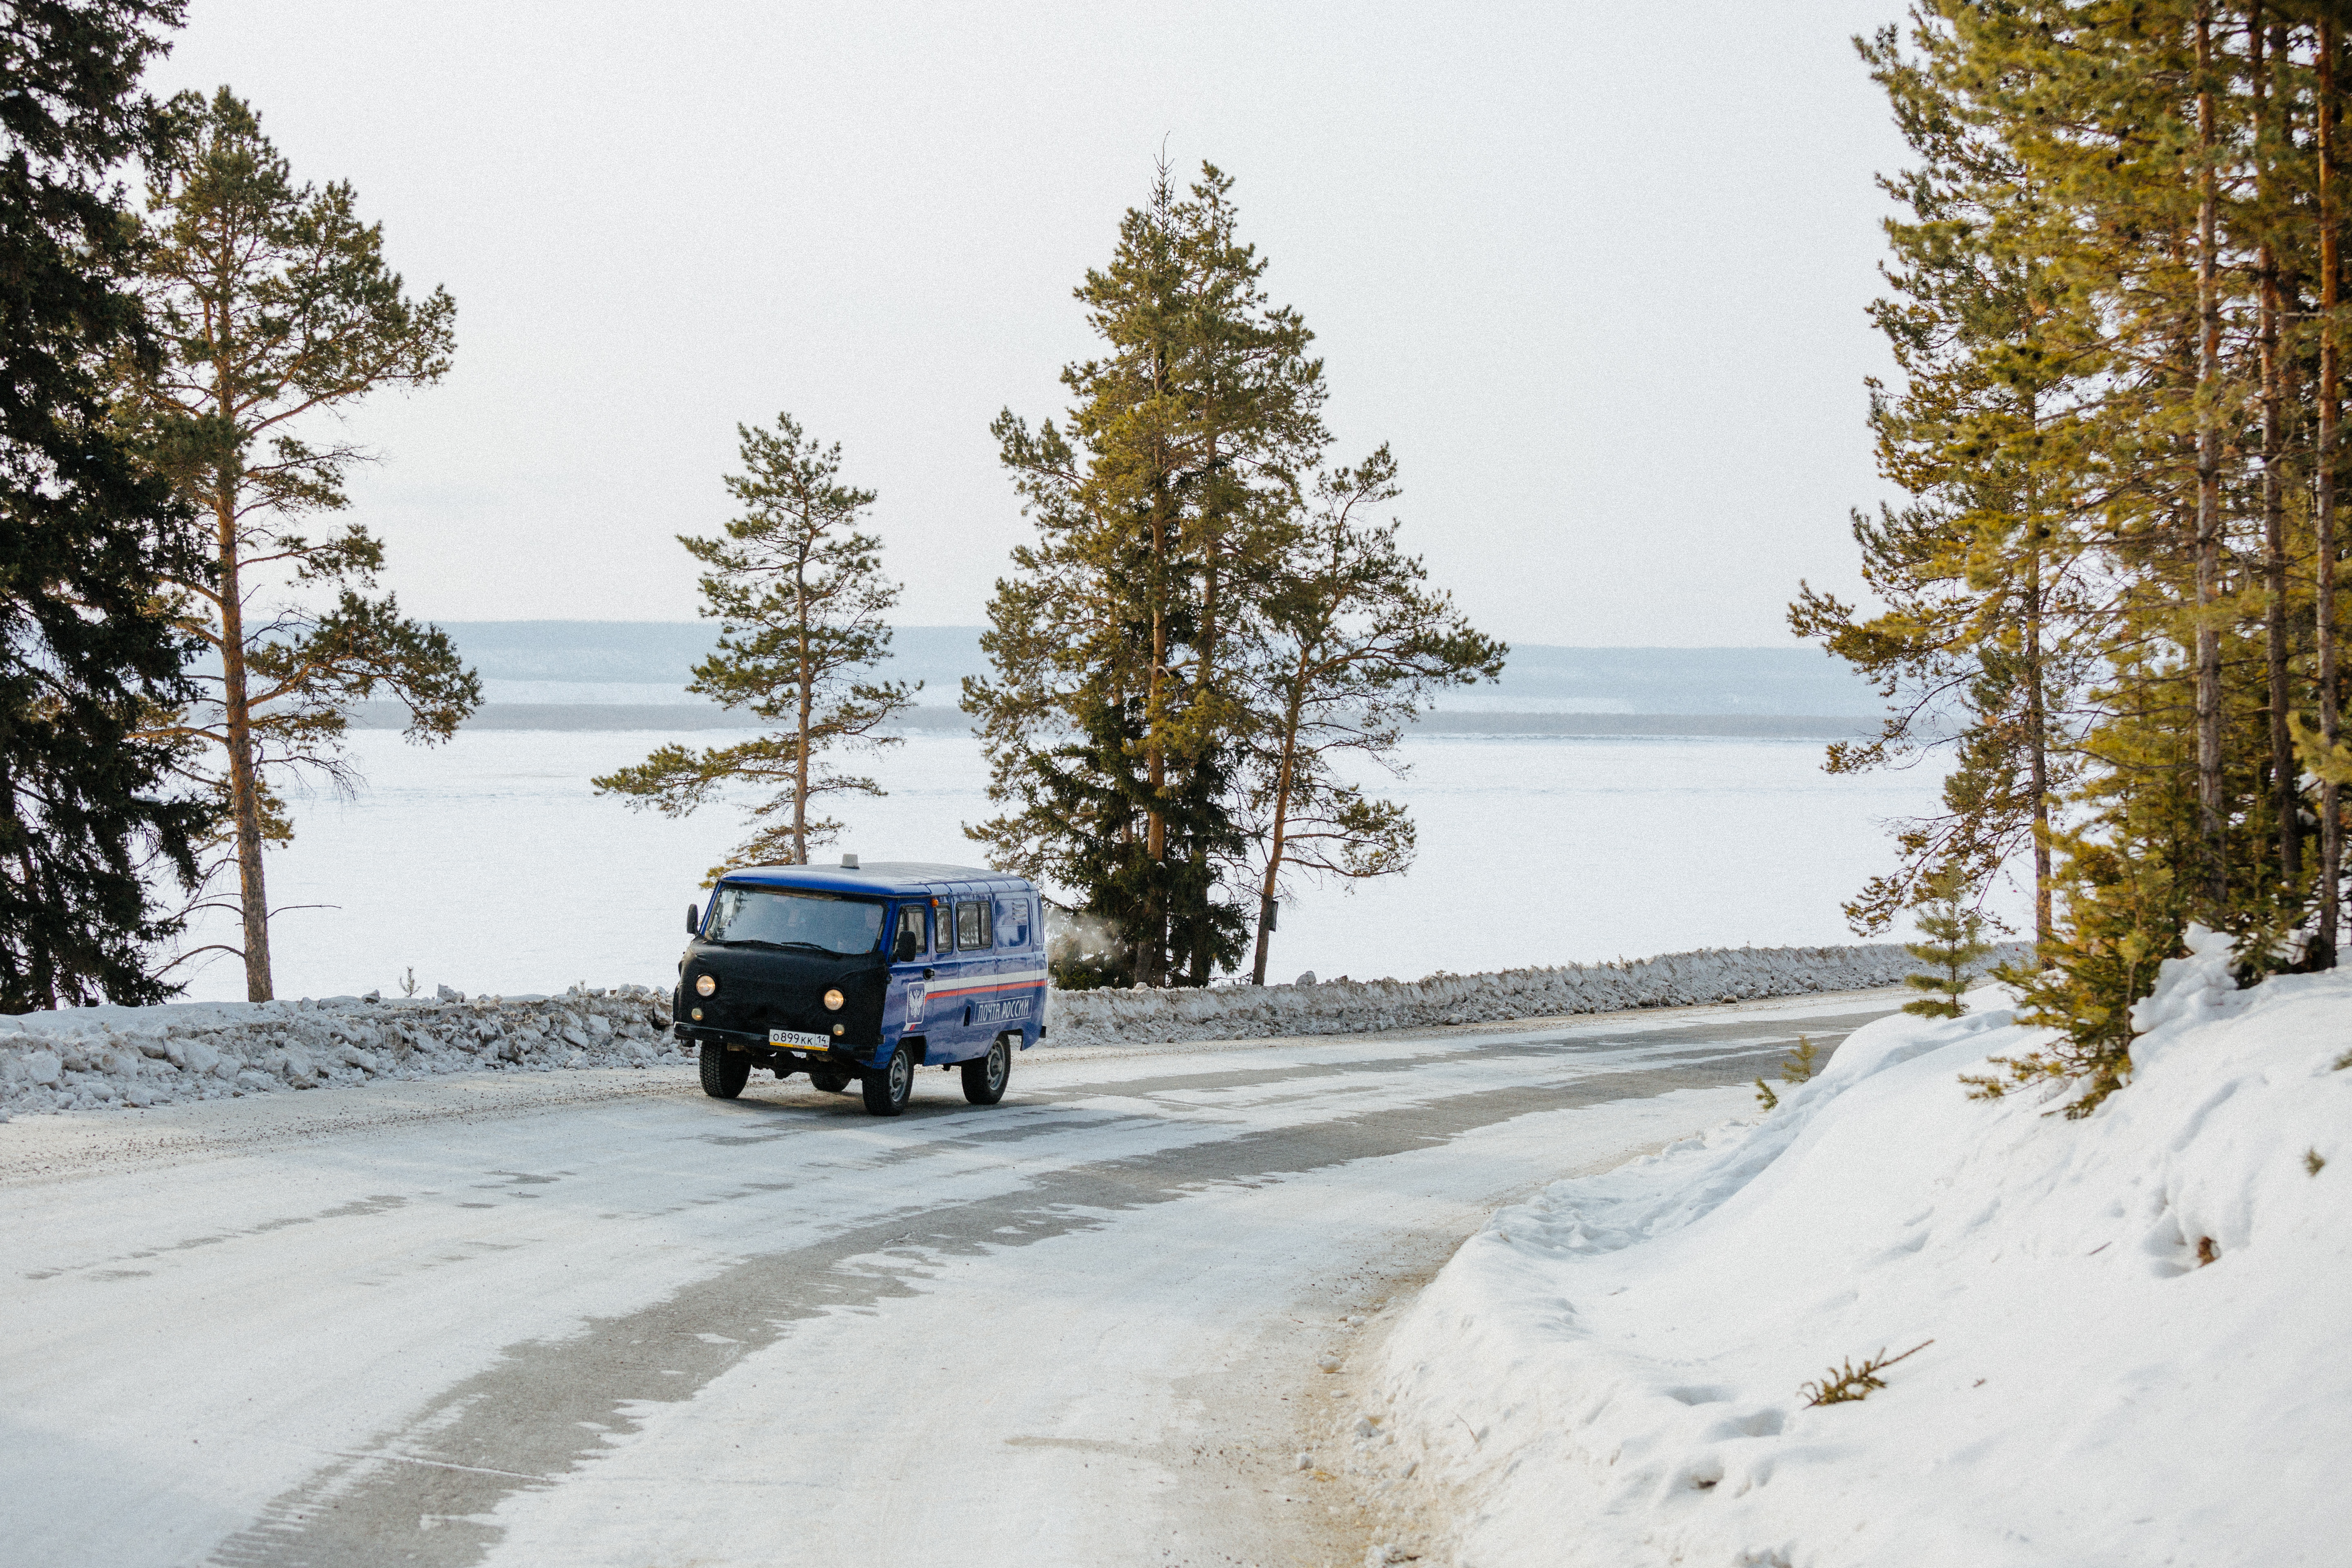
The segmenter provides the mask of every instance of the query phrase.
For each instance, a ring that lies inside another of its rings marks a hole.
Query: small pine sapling
[[[1886,1386],[1879,1373],[1936,1342],[1931,1339],[1897,1356],[1886,1357],[1884,1348],[1876,1357],[1868,1358],[1857,1368],[1849,1360],[1839,1368],[1826,1369],[1823,1380],[1801,1384],[1800,1390],[1808,1407],[1862,1401],[1872,1392]]]
[[[405,972],[400,983],[404,996],[414,997],[416,993],[418,984],[412,965]]]
[[[1782,1082],[1792,1086],[1810,1081],[1817,1070],[1820,1049],[1806,1036],[1801,1035],[1797,1047],[1781,1061],[1780,1076]],[[1759,1077],[1754,1079],[1759,1103],[1765,1112],[1777,1109],[1778,1094]]]
[[[1907,975],[1905,984],[1927,994],[1905,1004],[1904,1013],[1930,1017],[1958,1017],[1966,1012],[1963,997],[1974,967],[1993,952],[1992,944],[1983,940],[1987,923],[1982,915],[1965,902],[1966,884],[1957,867],[1938,873],[1927,883],[1916,906],[1916,921],[1923,940],[1905,945],[1906,952],[1917,962],[1934,966],[1937,973]]]
[[[1782,1060],[1780,1076],[1783,1082],[1792,1085],[1807,1082],[1814,1076],[1819,1065],[1820,1049],[1806,1036],[1801,1035],[1797,1047]]]

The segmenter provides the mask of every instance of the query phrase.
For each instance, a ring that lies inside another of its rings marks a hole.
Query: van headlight
[[[838,988],[827,990],[823,998],[825,1007],[829,1010],[839,1010],[845,1005],[845,1000],[843,993]]]
[[[715,977],[707,973],[698,978],[695,984],[695,989],[698,994],[708,997],[715,994],[717,984]]]

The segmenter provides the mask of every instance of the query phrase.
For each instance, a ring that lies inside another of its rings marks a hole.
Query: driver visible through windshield
[[[870,952],[877,945],[885,908],[880,902],[803,890],[766,889],[722,884],[716,892],[714,912],[704,940],[725,943],[758,942],[785,946],[811,947],[843,954]]]

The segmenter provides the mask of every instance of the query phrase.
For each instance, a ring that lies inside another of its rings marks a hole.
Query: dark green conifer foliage
[[[1968,903],[1966,885],[1958,874],[1948,871],[1931,879],[1914,914],[1922,940],[1906,944],[1906,952],[1917,962],[1933,966],[1933,973],[1909,974],[1905,981],[1911,988],[1930,994],[1905,1004],[1903,1011],[1916,1016],[1956,1017],[1965,1013],[1964,995],[1979,963],[1994,951],[1993,944],[1984,940],[1985,918]]]
[[[738,426],[743,473],[726,477],[727,489],[745,509],[719,539],[680,536],[680,542],[708,568],[698,581],[706,600],[702,614],[722,624],[718,647],[695,668],[688,690],[780,727],[756,739],[699,752],[679,744],[664,745],[644,763],[593,780],[596,788],[675,817],[688,815],[731,784],[749,783],[774,792],[751,809],[763,826],[732,853],[731,865],[807,864],[809,848],[835,839],[843,825],[811,810],[828,795],[885,794],[873,779],[835,772],[826,753],[843,746],[870,750],[899,742],[877,731],[910,705],[919,686],[868,679],[887,654],[893,634],[885,618],[900,591],[880,570],[880,540],[856,526],[877,495],[839,482],[841,447],[822,446],[788,414],[779,414],[774,430]]]
[[[188,512],[117,438],[107,419],[109,363],[154,355],[132,282],[126,206],[112,171],[151,144],[155,110],[136,83],[183,11],[176,0],[57,3],[18,0],[0,18],[0,1013],[100,1002],[148,1004],[171,989],[154,972],[156,954],[178,923],[155,907],[155,878],[194,879],[194,845],[211,824],[210,800],[176,787],[172,747],[139,736],[143,713],[186,700],[182,668],[191,650],[163,602],[163,583],[201,565]]]
[[[384,693],[410,709],[412,741],[444,741],[479,700],[479,684],[441,631],[402,616],[393,595],[373,593],[383,546],[356,523],[323,533],[304,531],[304,518],[346,508],[345,473],[367,455],[321,420],[380,388],[430,385],[447,369],[455,307],[445,290],[415,300],[383,259],[381,226],[362,223],[350,184],[298,185],[251,109],[224,87],[210,100],[184,93],[170,105],[173,133],[149,164],[149,216],[142,239],[143,289],[167,349],[159,363],[126,358],[119,367],[121,416],[210,528],[209,561],[174,582],[182,625],[212,652],[200,700],[150,725],[150,739],[183,747],[191,771],[218,792],[229,821],[227,850],[236,868],[248,998],[273,995],[263,847],[292,835],[271,780],[306,767],[341,781],[349,773],[341,746],[350,704]]]

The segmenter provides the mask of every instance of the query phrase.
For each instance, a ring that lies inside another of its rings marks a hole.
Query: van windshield
[[[810,949],[843,954],[870,952],[877,945],[884,911],[883,903],[821,892],[721,884],[715,896],[715,910],[704,940],[730,944],[756,944]]]

